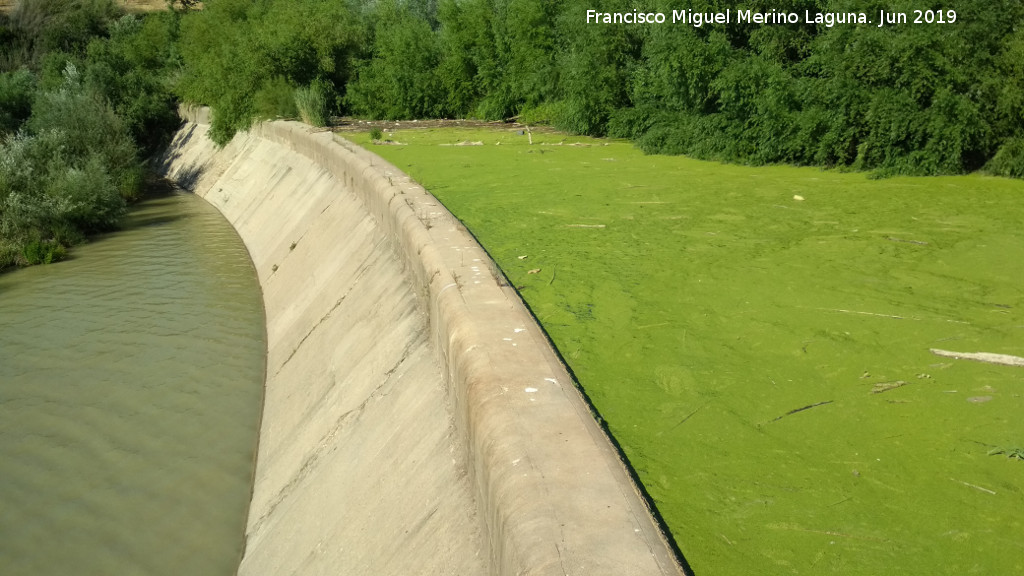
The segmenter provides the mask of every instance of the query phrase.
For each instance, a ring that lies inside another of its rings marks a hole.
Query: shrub
[[[0,237],[0,270],[17,264],[21,255],[21,250],[18,244],[9,239]]]
[[[91,154],[74,165],[52,169],[49,181],[44,189],[47,197],[53,199],[53,212],[44,230],[52,237],[54,231],[63,225],[69,225],[86,232],[93,232],[109,230],[115,228],[125,212],[125,202],[120,196],[118,188],[105,168],[103,158],[98,154]]]
[[[108,230],[116,226],[125,211],[125,202],[117,186],[106,169],[104,159],[97,152],[78,158],[70,154],[69,135],[56,129],[36,135],[22,135],[9,139],[0,146],[0,237],[24,241],[28,238],[57,239],[68,243],[81,238],[80,233]]]
[[[328,125],[331,108],[331,97],[334,89],[325,81],[317,78],[307,87],[295,89],[295,103],[302,121],[313,126],[322,127]]]
[[[126,211],[126,199],[133,197],[140,185],[141,170],[135,156],[135,146],[122,122],[103,98],[84,87],[76,66],[68,64],[65,69],[63,82],[57,89],[37,92],[30,117],[18,134],[6,136],[0,147],[0,268],[15,263],[28,264],[47,263],[63,258],[65,246],[79,241],[87,233],[115,228]]]
[[[66,248],[54,240],[39,240],[37,239],[30,242],[23,247],[22,251],[23,263],[27,265],[48,264],[66,259]]]
[[[558,80],[557,92],[560,104],[552,118],[553,124],[562,130],[598,136],[607,134],[609,120],[614,111],[629,104],[628,85],[629,69],[635,66],[640,42],[635,28],[628,26],[597,26],[585,24],[578,15],[591,8],[608,12],[629,10],[631,6],[625,0],[597,0],[596,5],[593,0],[571,0],[565,3],[557,23],[557,35],[566,46],[559,50],[557,58]]]
[[[23,68],[17,71],[9,73],[0,73],[0,135],[7,133],[15,132],[22,123],[30,116],[32,99],[35,87],[34,77],[27,69]]]
[[[282,118],[295,118],[300,114],[297,105],[297,97],[295,88],[282,76],[276,76],[261,87],[254,96],[254,106],[258,117],[267,119]]]
[[[136,157],[136,148],[124,123],[102,96],[91,92],[84,87],[77,67],[70,63],[65,67],[63,83],[58,89],[39,93],[33,105],[32,115],[27,123],[28,129],[34,133],[55,132],[63,135],[61,142],[67,158],[81,160],[97,155],[110,178],[125,199],[132,199],[137,195],[141,182],[141,167]],[[71,166],[78,166],[73,159]]]
[[[141,17],[123,16],[111,0],[21,0],[9,18],[0,17],[0,266],[53,262],[64,257],[66,247],[82,241],[85,234],[116,228],[126,211],[126,201],[133,199],[141,188],[142,168],[137,156],[140,145],[147,154],[157,151],[179,124],[170,89],[170,71],[179,64],[175,42],[181,15],[170,12]]]
[[[985,165],[985,170],[993,175],[1017,178],[1024,178],[1024,137],[1020,138],[1012,138],[1003,143],[991,160]]]
[[[533,125],[546,125],[551,124],[556,117],[562,117],[565,106],[562,102],[546,102],[542,104],[522,109],[518,116],[518,121],[524,124]]]

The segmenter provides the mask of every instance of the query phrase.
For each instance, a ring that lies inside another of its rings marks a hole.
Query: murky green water
[[[71,261],[0,274],[0,574],[11,575],[234,575],[242,547],[262,399],[265,335],[261,296],[255,273],[242,243],[228,223],[210,205],[190,195],[177,193],[147,200],[134,210],[127,229],[77,248]]]
[[[1024,462],[1006,456],[1024,445],[1024,369],[936,356],[930,349],[1024,355],[1024,182],[982,176],[868,179],[864,175],[786,166],[746,167],[643,153],[627,143],[535,133],[533,144],[509,131],[434,129],[391,134],[406,145],[373,148],[430,189],[478,237],[545,327],[630,461],[696,574],[705,576],[742,574],[876,576],[882,574],[945,575],[1024,575]],[[478,147],[439,146],[458,141],[483,141]]]

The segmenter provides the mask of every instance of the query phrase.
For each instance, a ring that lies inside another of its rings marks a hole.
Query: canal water
[[[164,192],[135,206],[124,229],[74,249],[72,260],[0,274],[0,573],[7,575],[234,575],[242,551],[262,400],[265,363],[265,330],[261,295],[256,275],[240,238],[218,212],[199,198],[181,192]]]

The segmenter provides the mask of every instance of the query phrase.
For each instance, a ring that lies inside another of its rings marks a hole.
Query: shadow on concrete
[[[196,135],[196,124],[188,124],[186,129],[179,130],[173,141],[168,146],[164,153],[160,155],[153,168],[156,173],[166,176],[174,165],[180,167],[175,171],[174,179],[178,187],[188,192],[193,192],[198,181],[206,171],[205,163],[194,162],[190,164],[186,164],[184,168],[180,168],[181,151],[194,139],[201,136]]]

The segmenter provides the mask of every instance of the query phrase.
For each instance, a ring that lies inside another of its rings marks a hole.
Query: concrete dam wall
[[[266,311],[268,344],[264,410],[240,575],[339,574],[368,575],[638,575],[683,573],[615,453],[538,326],[486,254],[457,220],[420,186],[382,159],[331,134],[294,122],[261,123],[220,150],[206,137],[205,110],[192,110],[163,161],[164,174],[216,206],[241,234],[258,272]]]

